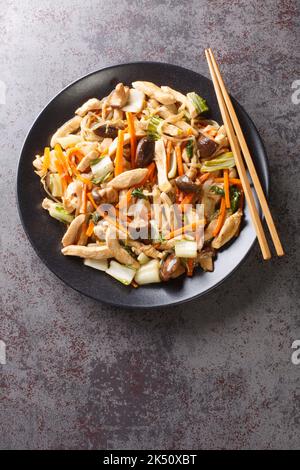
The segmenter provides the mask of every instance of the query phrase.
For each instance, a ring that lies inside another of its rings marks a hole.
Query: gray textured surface
[[[299,79],[299,1],[171,1],[134,1],[0,0],[0,79],[7,84],[7,103],[0,106],[1,142],[1,185],[2,225],[0,339],[7,342],[7,366],[0,366],[0,448],[158,448],[162,449],[237,448],[300,448],[300,366],[291,365],[291,342],[300,337],[299,308],[299,257],[296,244],[299,239],[299,192],[299,108],[291,102],[293,80]],[[209,44],[216,50],[231,91],[245,107],[254,120],[265,142],[269,156],[272,182],[271,203],[288,254],[284,259],[263,263],[257,246],[246,262],[228,282],[204,299],[169,311],[146,312],[128,312],[103,306],[72,291],[55,278],[38,259],[24,235],[16,210],[14,190],[18,156],[28,128],[44,104],[65,85],[84,74],[110,64],[142,59],[164,61],[182,65],[208,75],[203,50]]]

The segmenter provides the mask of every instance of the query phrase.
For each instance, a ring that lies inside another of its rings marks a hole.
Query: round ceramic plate
[[[42,152],[44,147],[49,144],[51,135],[67,120],[73,116],[75,109],[91,97],[101,98],[107,95],[117,83],[122,82],[128,85],[137,80],[151,81],[159,85],[167,85],[184,93],[195,91],[207,100],[210,110],[210,117],[221,123],[221,119],[212,82],[200,74],[178,66],[163,63],[147,62],[139,62],[108,67],[90,74],[74,82],[59,93],[42,111],[29,131],[23,147],[19,163],[17,182],[17,191],[20,216],[26,233],[36,252],[51,271],[67,284],[81,293],[100,301],[127,308],[151,308],[172,305],[188,301],[209,292],[227,278],[243,261],[254,243],[256,238],[247,208],[240,235],[235,241],[218,253],[213,273],[205,273],[198,268],[193,278],[181,277],[167,283],[153,284],[137,288],[126,287],[106,274],[85,266],[81,259],[63,256],[60,251],[64,226],[53,218],[49,217],[48,212],[42,209],[41,202],[45,195],[39,179],[33,170],[32,162],[35,155]],[[262,141],[252,121],[241,106],[233,99],[236,111],[265,191],[268,192],[268,171],[266,155]]]

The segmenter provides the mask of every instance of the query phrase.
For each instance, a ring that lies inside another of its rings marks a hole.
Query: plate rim
[[[194,295],[186,299],[176,300],[167,304],[156,305],[122,304],[114,301],[113,298],[109,301],[101,299],[101,300],[88,293],[84,293],[67,281],[61,275],[54,271],[48,262],[36,248],[26,227],[22,212],[20,206],[20,179],[21,175],[20,167],[25,145],[36,123],[52,102],[67,90],[79,82],[93,75],[106,70],[115,69],[126,66],[146,64],[178,68],[183,71],[195,73],[212,84],[212,80],[198,72],[180,65],[157,61],[140,61],[123,62],[99,68],[81,76],[68,84],[52,97],[41,110],[37,115],[31,124],[22,144],[17,167],[17,174],[15,186],[15,192],[18,212],[22,227],[32,247],[39,258],[54,275],[64,284],[80,294],[89,298],[97,302],[109,306],[122,308],[126,310],[133,309],[139,310],[143,309],[151,310],[163,308],[168,308],[186,303],[188,303],[206,296],[230,278],[246,260],[257,242],[256,236],[248,249],[245,253],[240,261],[228,274],[215,284],[204,291]],[[256,126],[251,117],[242,105],[230,94],[234,102],[246,116],[255,132],[256,136],[259,140],[264,157],[265,177],[265,195],[268,200],[270,189],[270,166],[268,156],[264,142]],[[264,219],[263,213],[260,219]]]

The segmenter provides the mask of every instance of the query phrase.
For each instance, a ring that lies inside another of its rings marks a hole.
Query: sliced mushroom
[[[69,120],[62,125],[52,136],[50,144],[52,148],[58,143],[57,139],[61,137],[64,137],[78,130],[80,126],[82,119],[80,116],[75,116]]]
[[[181,263],[176,269],[172,275],[171,274],[171,279],[174,279],[180,276],[186,272],[185,268]]]
[[[132,83],[132,86],[136,89],[141,91],[151,98],[153,98],[159,102],[166,105],[175,103],[177,101],[176,100],[172,94],[164,91],[156,85],[151,82],[145,81],[137,81]]]
[[[128,86],[124,86],[123,83],[119,83],[108,97],[105,104],[109,105],[114,108],[122,108],[127,102],[129,95],[129,88]]]
[[[80,115],[78,116],[84,117],[87,113],[91,111],[100,110],[101,108],[101,102],[99,99],[95,98],[92,98],[87,101],[80,107],[75,111],[75,114]]]
[[[204,271],[212,272],[214,269],[214,264],[213,259],[215,255],[215,254],[214,250],[208,247],[204,249],[198,254],[197,259],[198,262],[201,267]]]
[[[162,281],[168,281],[180,266],[182,264],[181,263],[180,259],[176,257],[175,253],[172,253],[165,259],[160,268],[160,277]]]
[[[91,161],[95,160],[99,155],[99,154],[97,150],[93,150],[87,154],[79,163],[77,167],[77,170],[82,172],[86,170],[90,165]]]
[[[79,231],[86,219],[86,218],[85,214],[80,214],[72,221],[62,239],[62,243],[64,247],[70,245],[74,244],[78,237]]]
[[[93,131],[97,136],[102,137],[112,138],[113,139],[117,137],[118,133],[118,128],[112,125],[104,124],[105,125],[101,125],[98,127],[93,129]]]
[[[106,242],[107,246],[111,252],[113,257],[122,264],[130,266],[137,269],[139,268],[139,263],[128,253],[126,249],[121,246],[117,238],[116,230],[114,229],[110,226],[107,230],[106,235]]]
[[[217,236],[213,241],[212,243],[212,247],[218,249],[228,242],[230,240],[237,234],[240,224],[242,216],[242,212],[243,211],[239,210],[227,218],[220,232]]]
[[[179,189],[184,192],[192,192],[196,193],[199,192],[200,188],[200,186],[196,183],[191,180],[187,175],[183,175],[181,176],[180,176],[175,179],[175,183],[178,188]]]
[[[155,142],[155,161],[157,169],[158,183],[159,189],[164,192],[167,193],[172,189],[172,187],[168,179],[167,174],[167,168],[166,153],[164,144],[163,139],[160,139]]]
[[[81,258],[96,259],[98,260],[111,258],[113,256],[110,250],[106,245],[100,246],[90,246],[70,245],[65,247],[61,250],[64,255],[69,256],[76,256]]]
[[[212,156],[216,151],[218,147],[218,144],[213,140],[201,133],[197,141],[198,148],[200,152],[200,157],[203,158],[208,158]]]
[[[148,169],[146,168],[138,168],[132,170],[126,171],[122,173],[114,178],[108,183],[108,187],[112,187],[119,190],[122,189],[129,188],[136,185],[140,184],[148,173]]]
[[[154,157],[155,149],[155,141],[151,140],[146,137],[143,137],[139,142],[137,147],[136,156],[136,165],[137,167],[141,167],[143,168],[149,165],[152,161]]]

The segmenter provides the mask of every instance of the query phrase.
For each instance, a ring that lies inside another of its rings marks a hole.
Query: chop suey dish
[[[105,272],[124,284],[136,287],[142,284],[166,281],[182,275],[192,276],[198,266],[205,271],[213,271],[216,251],[239,234],[244,199],[241,183],[237,175],[233,154],[230,150],[224,126],[204,118],[208,108],[205,100],[194,92],[183,94],[171,88],[143,81],[136,81],[129,87],[119,83],[109,95],[101,99],[91,98],[75,111],[75,115],[60,127],[51,138],[50,147],[45,147],[43,155],[37,155],[33,164],[48,196],[42,201],[42,206],[53,217],[67,225],[62,240],[62,255],[83,258],[85,265]]]

